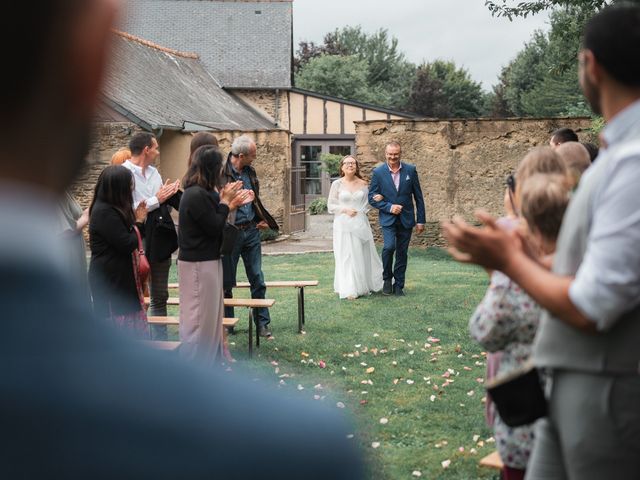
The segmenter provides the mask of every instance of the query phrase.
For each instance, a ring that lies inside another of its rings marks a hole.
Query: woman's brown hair
[[[194,153],[190,164],[182,182],[185,189],[191,186],[197,185],[207,190],[212,191],[222,186],[222,155],[216,146],[205,145],[198,148]]]
[[[359,163],[355,157],[351,155],[345,155],[341,160],[339,165],[339,169],[340,177],[342,177],[345,175],[343,170],[343,166],[346,159],[350,158],[354,160],[356,167],[355,177],[362,179],[360,180],[364,180],[360,172]]]

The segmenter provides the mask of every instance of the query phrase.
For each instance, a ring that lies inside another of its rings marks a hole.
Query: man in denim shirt
[[[265,299],[266,288],[261,265],[261,247],[260,230],[270,228],[277,231],[279,227],[275,221],[261,203],[259,196],[259,183],[255,170],[251,165],[256,158],[256,143],[248,136],[244,135],[235,139],[232,145],[230,153],[224,168],[226,182],[242,181],[245,189],[253,190],[255,195],[253,202],[237,209],[235,217],[229,220],[240,230],[236,244],[231,255],[223,257],[224,277],[224,298],[232,298],[232,289],[236,284],[236,274],[239,258],[242,257],[247,277],[251,287],[251,298],[258,299]],[[269,327],[270,317],[268,308],[256,309],[256,322],[259,335],[263,337],[272,336]],[[225,317],[234,317],[233,307],[225,307]]]

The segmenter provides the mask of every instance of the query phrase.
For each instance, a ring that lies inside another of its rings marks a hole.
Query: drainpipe
[[[280,98],[279,100],[280,90],[276,88],[275,93],[275,109],[274,122],[276,127],[278,127],[280,122],[279,121],[279,116]]]

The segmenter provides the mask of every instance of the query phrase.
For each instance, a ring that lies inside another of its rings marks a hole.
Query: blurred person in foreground
[[[0,218],[6,227],[0,234],[0,265],[2,317],[0,391],[3,450],[0,456],[0,478],[268,478],[343,479],[362,478],[361,464],[341,419],[315,405],[299,403],[255,385],[249,380],[184,364],[164,352],[154,352],[93,318],[88,301],[75,294],[75,280],[64,274],[64,266],[60,264],[60,242],[54,228],[57,200],[80,170],[86,153],[91,120],[97,105],[117,3],[112,0],[43,0],[36,8],[23,2],[9,3],[1,21],[0,38],[6,45],[16,38],[24,39],[19,48],[7,50],[7,68],[21,74],[2,76],[0,94]],[[257,400],[264,408],[254,409]]]
[[[534,345],[534,363],[550,373],[546,386],[549,415],[536,423],[536,439],[526,479],[565,479],[640,478],[640,347],[640,248],[640,197],[636,191],[640,182],[640,50],[634,47],[640,43],[640,7],[622,6],[603,9],[587,23],[579,56],[579,79],[582,89],[594,112],[603,116],[607,124],[602,133],[601,150],[597,161],[585,172],[565,214],[551,271],[526,254],[521,237],[496,227],[494,219],[484,211],[476,214],[486,227],[474,228],[458,218],[443,227],[454,256],[461,261],[470,262],[501,271],[518,284],[545,310]]]

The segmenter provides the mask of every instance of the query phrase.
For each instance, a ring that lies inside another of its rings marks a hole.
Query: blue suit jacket
[[[390,213],[391,205],[396,204],[402,205],[403,209],[399,216],[404,227],[411,228],[417,223],[422,224],[426,223],[425,207],[416,167],[403,162],[400,172],[399,190],[396,190],[388,165],[384,163],[373,170],[369,191],[369,203],[379,210],[379,224],[384,227],[393,225],[396,220],[397,216]],[[375,194],[380,194],[385,198],[381,201],[377,202],[372,199]],[[414,201],[415,203],[415,214],[414,211]]]

